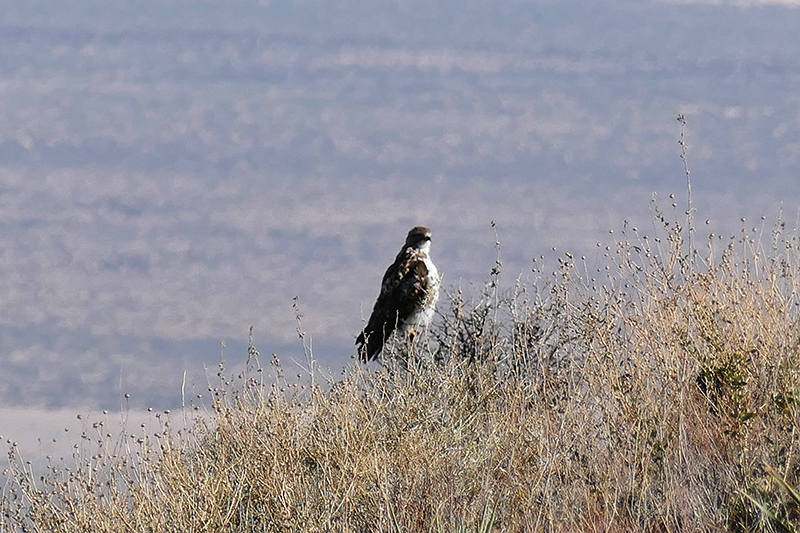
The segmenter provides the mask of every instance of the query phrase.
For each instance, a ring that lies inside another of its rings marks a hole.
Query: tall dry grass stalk
[[[186,429],[173,430],[165,416],[160,430],[117,438],[104,433],[102,421],[89,426],[73,464],[55,463],[37,479],[12,447],[2,500],[1,531],[99,532],[276,531],[420,532],[491,531],[766,531],[797,526],[799,509],[784,487],[798,486],[798,400],[800,396],[798,305],[798,237],[779,220],[769,235],[762,224],[729,240],[710,235],[706,248],[695,253],[684,240],[687,230],[654,208],[654,226],[648,234],[626,225],[613,245],[599,247],[597,264],[565,254],[552,275],[536,267],[536,280],[502,289],[500,256],[483,293],[469,298],[454,288],[426,342],[410,347],[397,343],[384,366],[373,370],[353,363],[343,379],[287,381],[276,358],[263,370],[252,346],[246,372],[229,379],[222,368],[212,387],[210,411],[199,409]]]

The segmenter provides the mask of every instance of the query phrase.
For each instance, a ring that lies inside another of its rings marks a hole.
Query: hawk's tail
[[[384,339],[379,331],[369,331],[366,329],[360,333],[355,343],[358,347],[359,359],[363,362],[367,362],[376,358],[383,348]]]

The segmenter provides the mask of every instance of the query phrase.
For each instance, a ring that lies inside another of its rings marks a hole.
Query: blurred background
[[[321,367],[336,375],[351,361],[354,339],[371,309],[382,277],[412,225],[425,224],[433,229],[433,253],[447,289],[476,294],[488,280],[495,257],[493,221],[500,241],[504,284],[531,277],[532,257],[570,252],[593,257],[626,222],[652,228],[652,194],[666,211],[686,209],[686,180],[680,155],[678,113],[685,114],[689,164],[700,230],[734,236],[743,226],[771,224],[781,213],[793,226],[800,207],[800,10],[797,2],[386,0],[276,1],[136,0],[5,0],[0,15],[0,407],[0,435],[30,430],[32,411],[180,407],[182,392],[203,391],[222,358],[231,369],[245,362],[249,326],[265,365],[274,352],[288,365],[306,360],[297,322]]]

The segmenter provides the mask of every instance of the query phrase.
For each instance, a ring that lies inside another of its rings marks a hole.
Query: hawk
[[[413,336],[418,330],[431,324],[439,295],[440,275],[430,256],[431,232],[427,227],[417,226],[409,231],[404,245],[383,277],[381,290],[367,325],[357,338],[356,342],[360,359],[365,362],[372,360],[381,352],[385,342],[396,329],[400,334]]]

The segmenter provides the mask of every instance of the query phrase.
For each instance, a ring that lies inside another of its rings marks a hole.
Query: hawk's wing
[[[367,325],[356,341],[361,360],[367,361],[374,359],[380,352],[385,342],[399,325],[403,324],[424,302],[428,288],[428,269],[419,252],[410,247],[401,251],[394,262],[387,270],[383,278],[381,290]]]

